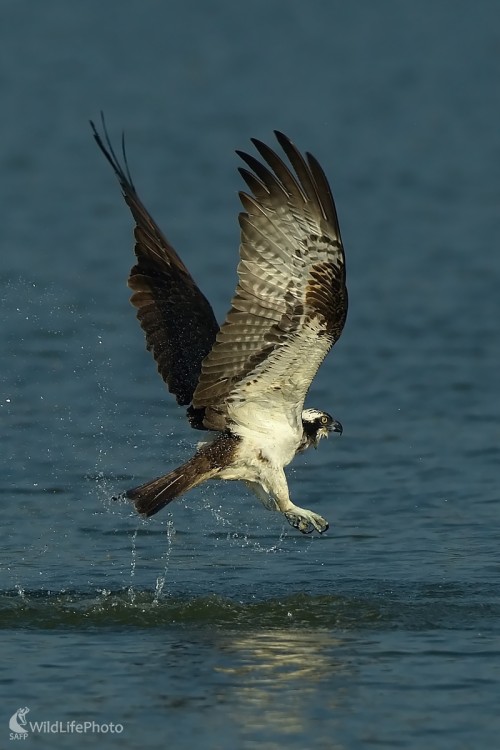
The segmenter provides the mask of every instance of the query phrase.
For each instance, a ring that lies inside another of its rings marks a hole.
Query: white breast
[[[282,467],[287,465],[294,457],[302,438],[302,424],[291,424],[284,412],[273,410],[271,404],[264,405],[248,401],[231,408],[231,431],[242,437],[245,452],[254,453],[275,465]]]

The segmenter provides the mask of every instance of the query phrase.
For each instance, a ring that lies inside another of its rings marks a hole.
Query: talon
[[[311,533],[314,529],[321,534],[328,530],[329,526],[328,522],[320,516],[304,509],[300,509],[286,512],[284,514],[288,521],[293,527],[298,529],[302,533],[307,534]]]

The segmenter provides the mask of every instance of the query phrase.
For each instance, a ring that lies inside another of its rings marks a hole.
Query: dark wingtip
[[[132,193],[136,194],[136,190],[130,173],[125,146],[125,135],[122,131],[121,144],[121,148],[123,159],[123,168],[114,150],[108,131],[105,119],[104,113],[101,109],[100,113],[102,130],[102,136],[99,132],[93,120],[89,120],[94,139],[106,159],[113,169],[120,183],[125,195]]]
[[[279,130],[273,130],[274,134],[280,145],[285,149],[285,145],[290,145],[293,143],[290,138],[281,131]]]

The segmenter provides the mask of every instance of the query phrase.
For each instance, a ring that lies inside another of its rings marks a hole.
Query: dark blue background
[[[275,748],[440,747],[494,747],[498,733],[498,633],[499,295],[500,36],[497,3],[315,2],[96,2],[10,3],[0,10],[0,351],[0,490],[4,499],[1,570],[5,739],[8,719],[18,706],[29,705],[31,721],[87,718],[124,723],[124,735],[86,738],[97,747],[146,747]],[[297,461],[289,474],[293,498],[327,517],[333,526],[326,538],[302,538],[235,484],[201,488],[146,525],[109,497],[176,465],[192,452],[196,440],[155,371],[129,301],[126,278],[133,259],[131,222],[112,174],[94,145],[88,123],[103,109],[114,141],[126,130],[130,166],[139,192],[223,319],[236,282],[240,180],[234,148],[247,149],[251,135],[271,142],[276,127],[319,158],[332,183],[347,253],[350,312],[343,336],[316,379],[308,402],[333,413],[344,424],[344,435]],[[40,737],[40,747],[75,747],[75,737]]]

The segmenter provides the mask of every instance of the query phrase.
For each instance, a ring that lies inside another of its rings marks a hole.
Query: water
[[[19,707],[29,707],[28,721],[120,723],[122,734],[36,734],[37,747],[252,748],[497,748],[500,683],[498,514],[500,318],[498,26],[496,4],[442,3],[431,8],[392,2],[345,4],[326,2],[255,3],[246,9],[231,3],[146,5],[127,2],[70,4],[55,0],[39,6],[4,3],[0,28],[2,111],[0,149],[1,263],[0,490],[4,498],[1,568],[0,747],[10,747],[8,720]],[[332,181],[347,251],[350,310],[344,335],[317,377],[308,402],[341,419],[345,433],[297,460],[289,473],[292,497],[330,519],[331,531],[322,538],[302,537],[234,484],[202,487],[146,523],[110,497],[185,460],[197,439],[157,377],[129,303],[125,280],[132,261],[131,223],[109,170],[94,145],[87,122],[104,108],[113,138],[125,127],[131,168],[141,194],[222,318],[235,284],[239,176],[234,148],[247,148],[250,135],[269,140],[277,127],[319,157]]]

